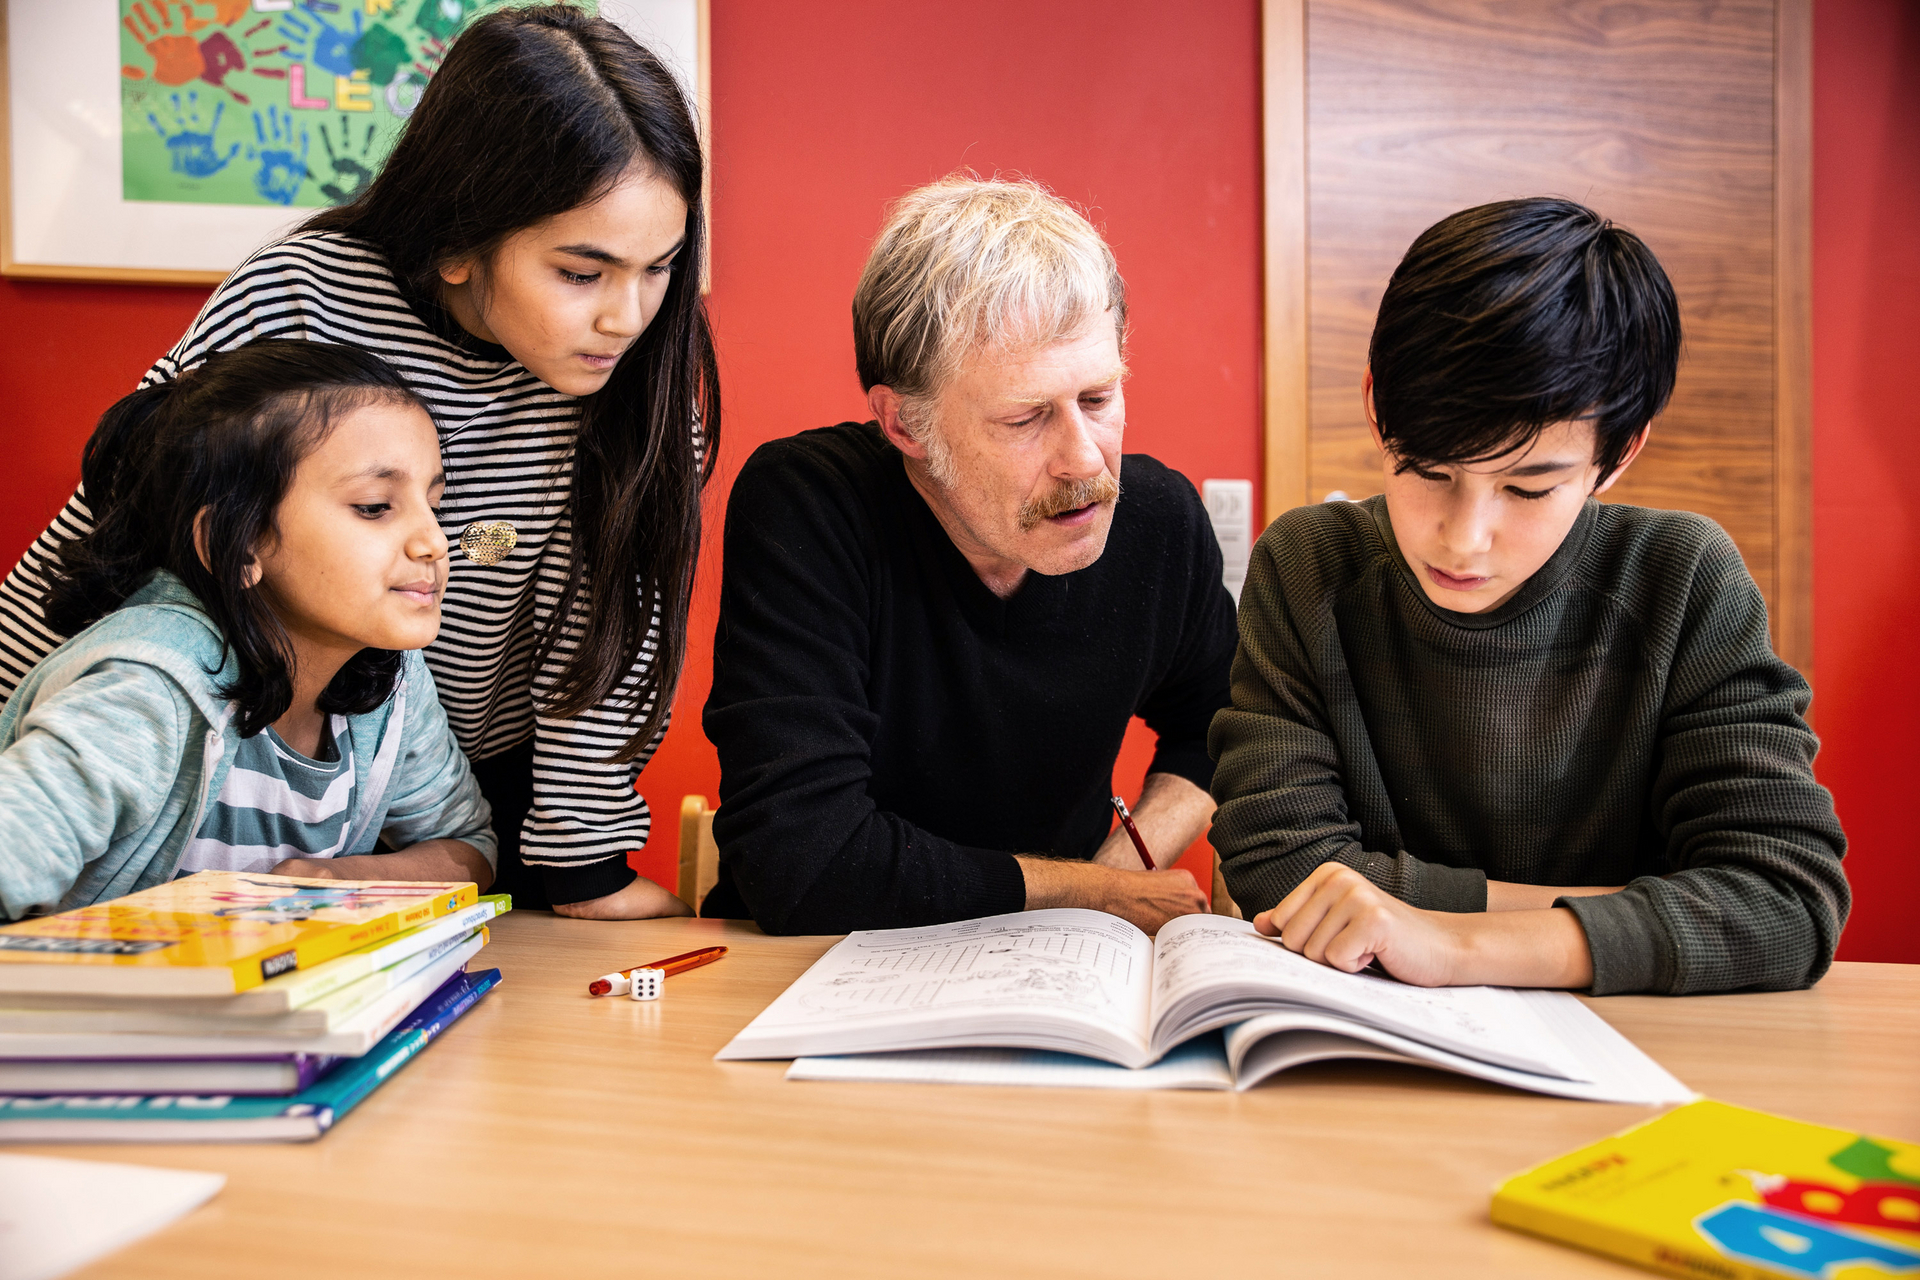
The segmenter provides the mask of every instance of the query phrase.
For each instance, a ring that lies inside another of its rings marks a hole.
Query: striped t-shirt
[[[209,802],[198,831],[183,849],[175,877],[205,870],[268,872],[288,858],[329,858],[353,852],[346,849],[355,810],[355,768],[344,715],[332,715],[319,754],[332,759],[312,759],[291,749],[272,728],[239,740],[219,794]]]
[[[636,689],[652,646],[613,697],[573,719],[552,718],[536,711],[533,694],[551,688],[558,666],[531,669],[537,629],[547,625],[564,585],[571,544],[569,494],[579,401],[545,385],[503,349],[465,335],[441,312],[430,322],[408,302],[378,249],[356,238],[333,232],[304,232],[265,246],[224,281],[173,350],[153,365],[141,385],[173,379],[211,354],[269,336],[359,345],[381,355],[429,405],[439,432],[447,478],[441,520],[454,552],[439,638],[424,652],[457,739],[471,758],[484,759],[534,739],[533,802],[521,832],[521,856],[590,898],[614,891],[632,880],[622,855],[645,845],[650,812],[633,785],[651,750],[631,764],[609,760],[631,734]],[[92,529],[83,494],[78,492],[0,586],[0,702],[60,640],[43,622],[40,600],[57,544]],[[517,545],[496,565],[480,566],[456,550],[469,523],[502,520],[515,526]],[[558,665],[572,650],[564,634],[553,657]]]

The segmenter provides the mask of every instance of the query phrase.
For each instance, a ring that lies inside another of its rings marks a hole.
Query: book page
[[[1433,1067],[1532,1092],[1591,1101],[1658,1105],[1689,1101],[1695,1094],[1569,993],[1557,991],[1517,990],[1512,994],[1533,1009],[1547,1027],[1583,1066],[1590,1080],[1570,1080],[1487,1063],[1346,1019],[1304,1010],[1257,1016],[1227,1030],[1228,1058],[1240,1090],[1252,1087],[1271,1075],[1303,1063],[1332,1059],[1370,1058]]]
[[[1370,973],[1349,974],[1309,960],[1256,933],[1250,921],[1195,915],[1177,918],[1161,930],[1156,943],[1152,1021],[1154,1046],[1165,1047],[1202,1031],[1287,1005],[1316,1009],[1404,1035],[1471,1058],[1534,1073],[1579,1080],[1589,1079],[1559,1039],[1548,1031],[1535,1012],[1510,989],[1485,987],[1420,988]]]
[[[1165,1089],[1225,1091],[1236,1087],[1219,1032],[1191,1039],[1151,1065],[1132,1070],[1096,1059],[1054,1051],[982,1047],[924,1050],[795,1059],[786,1072],[785,1079],[907,1083],[977,1084],[1001,1086],[1065,1087],[1134,1090]]]
[[[1103,912],[1054,908],[918,928],[855,932],[839,943],[769,1006],[718,1055],[721,1059],[796,1056],[962,1045],[992,1033],[995,1045],[1058,1049],[1142,1059],[1145,1048],[1153,944],[1138,928]]]
[[[221,1174],[37,1156],[0,1154],[0,1280],[53,1280],[157,1230],[192,1211],[214,1195],[227,1179]]]

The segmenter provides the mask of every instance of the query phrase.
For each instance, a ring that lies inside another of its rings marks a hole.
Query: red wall
[[[1815,672],[1818,725],[1824,745],[1817,771],[1833,792],[1852,846],[1847,862],[1856,905],[1839,954],[1846,959],[1920,962],[1920,836],[1912,800],[1920,767],[1920,597],[1913,588],[1920,565],[1920,406],[1913,385],[1920,358],[1920,62],[1920,7],[1907,0],[1819,0],[1815,10],[1814,364]]]
[[[957,167],[1031,174],[1091,209],[1117,249],[1135,304],[1129,445],[1202,477],[1258,477],[1258,6],[996,0],[955,9],[860,2],[815,6],[730,0],[713,8],[714,292],[727,410],[723,471],[714,496],[715,529],[729,476],[758,442],[864,412],[853,368],[847,306],[863,253],[889,198]],[[1920,962],[1920,858],[1905,789],[1920,770],[1920,607],[1907,584],[1920,565],[1920,412],[1902,382],[1920,348],[1920,92],[1920,12],[1902,0],[1818,0],[1816,15],[1815,389],[1816,635],[1822,779],[1833,789],[1855,848],[1848,859],[1857,905],[1840,953],[1847,958]],[[0,558],[12,559],[57,507],[77,475],[77,451],[94,419],[187,324],[205,291],[0,282],[0,394],[10,458],[0,473]],[[680,796],[717,793],[717,766],[697,722],[707,689],[717,564],[708,557],[693,620],[694,644],[668,742],[641,780],[659,823],[637,866],[672,885]],[[1146,744],[1135,737],[1122,761],[1121,783],[1131,794],[1145,765]]]

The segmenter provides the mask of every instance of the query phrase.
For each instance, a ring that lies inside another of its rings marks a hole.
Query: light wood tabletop
[[[1169,1277],[1212,1275],[1630,1276],[1623,1266],[1489,1225],[1488,1194],[1496,1179],[1654,1115],[1656,1109],[1552,1100],[1414,1068],[1348,1062],[1301,1067],[1244,1094],[784,1082],[784,1063],[714,1063],[712,1055],[834,940],[763,937],[749,925],[716,921],[588,922],[528,912],[503,917],[474,968],[500,967],[503,985],[317,1143],[292,1145],[37,1147],[41,1153],[226,1172],[229,1184],[206,1208],[81,1273],[88,1277],[512,1276]],[[1920,966],[1842,964],[1811,992],[1690,998],[1612,997],[1592,1006],[1690,1086],[1725,1101],[1907,1140],[1920,1138]],[[734,948],[722,962],[673,978],[658,1004],[585,995],[593,976],[717,941]]]

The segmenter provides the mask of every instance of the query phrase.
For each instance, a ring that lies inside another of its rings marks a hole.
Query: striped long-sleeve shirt
[[[620,764],[608,759],[630,736],[641,664],[610,699],[571,720],[549,717],[536,710],[536,696],[549,687],[570,647],[564,635],[548,668],[532,670],[537,630],[546,626],[563,588],[571,547],[569,495],[579,401],[542,383],[503,348],[475,340],[430,304],[410,305],[379,250],[353,236],[325,232],[295,234],[261,249],[217,289],[179,343],[150,369],[141,386],[175,378],[213,353],[267,337],[354,344],[378,353],[424,398],[437,424],[448,479],[440,519],[455,550],[439,636],[425,654],[456,737],[471,758],[486,758],[534,739],[533,803],[520,836],[524,861],[543,868],[558,902],[610,893],[632,879],[622,855],[647,841],[651,815],[633,785],[647,758]],[[78,491],[0,586],[0,705],[30,668],[61,642],[43,621],[40,598],[59,542],[89,532],[92,518]],[[462,531],[473,521],[511,522],[518,542],[505,560],[487,567],[464,558],[457,549]]]

